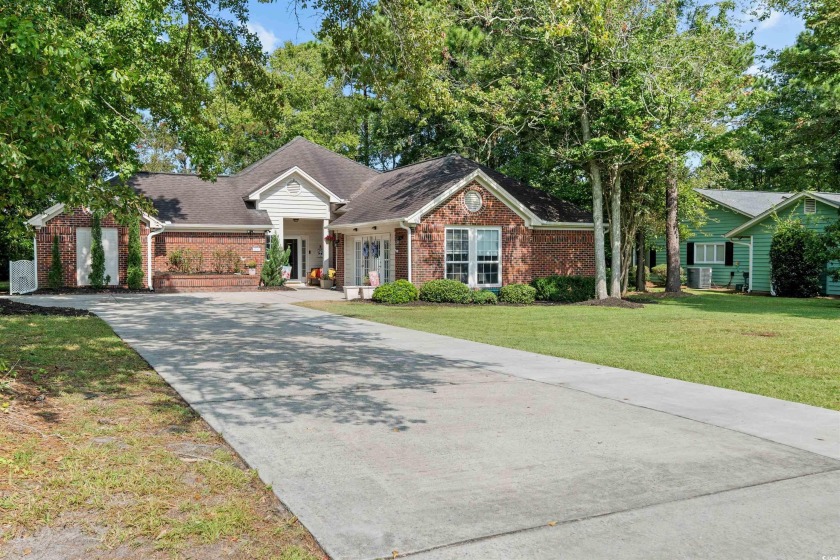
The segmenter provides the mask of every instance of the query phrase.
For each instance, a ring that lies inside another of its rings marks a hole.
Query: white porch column
[[[321,245],[323,249],[322,279],[327,279],[328,277],[330,265],[330,243],[325,239],[329,234],[329,220],[325,219],[323,222],[323,230],[321,240]]]
[[[284,239],[284,218],[281,217],[274,226],[274,230],[273,233],[276,234],[279,240],[281,251],[285,250]]]

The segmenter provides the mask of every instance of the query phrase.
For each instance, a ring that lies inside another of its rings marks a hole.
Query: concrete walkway
[[[361,559],[412,555],[418,558],[482,558],[818,558],[840,552],[840,413],[763,397],[475,343],[331,315],[290,305],[293,300],[339,295],[315,290],[296,292],[101,297],[22,298],[31,303],[89,307],[110,323],[260,474],[334,558]]]

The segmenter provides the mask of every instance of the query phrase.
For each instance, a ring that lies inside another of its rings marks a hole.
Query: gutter
[[[153,283],[152,262],[152,238],[157,235],[164,232],[166,226],[161,226],[160,230],[152,231],[151,227],[147,238],[147,287],[149,291],[154,291]]]
[[[406,225],[404,221],[399,221],[399,227],[403,229],[407,232],[407,280],[412,283],[412,232],[410,227]]]

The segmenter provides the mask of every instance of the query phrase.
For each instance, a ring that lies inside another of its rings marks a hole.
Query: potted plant
[[[321,269],[320,285],[322,289],[332,289],[334,284],[334,277],[335,273],[334,269],[330,268],[325,275],[324,273],[324,269]]]
[[[363,279],[363,285],[366,286],[370,286],[370,279],[368,275],[365,275]]]
[[[251,276],[255,276],[256,274],[256,269],[257,265],[256,261],[252,259],[253,260],[250,260],[245,263],[248,270],[248,274]]]

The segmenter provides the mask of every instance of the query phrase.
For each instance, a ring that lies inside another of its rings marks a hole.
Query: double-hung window
[[[697,243],[694,245],[695,255],[694,262],[697,264],[725,264],[725,244],[703,244]]]
[[[445,278],[457,280],[473,287],[501,285],[501,228],[469,227],[451,227],[446,229],[445,250]]]

